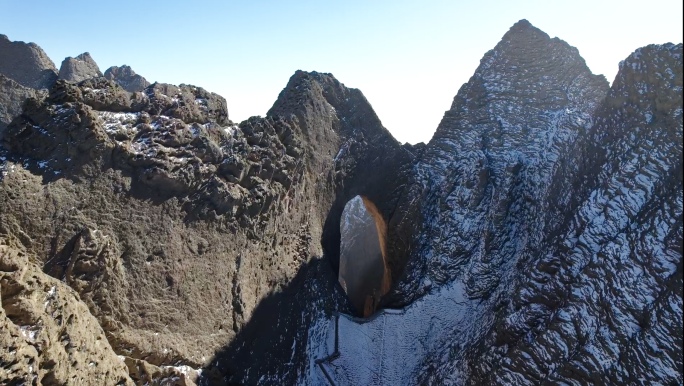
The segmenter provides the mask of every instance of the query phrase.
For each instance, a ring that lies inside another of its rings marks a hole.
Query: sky
[[[89,51],[103,72],[110,66],[127,64],[150,81],[201,86],[226,98],[231,119],[237,123],[253,115],[265,115],[292,74],[298,69],[331,73],[348,87],[361,89],[385,126],[401,142],[428,142],[461,85],[471,77],[484,54],[495,46],[510,27],[520,19],[526,19],[552,37],[559,37],[578,49],[594,74],[604,74],[610,83],[615,78],[619,63],[638,47],[656,43],[682,43],[682,0],[616,1],[587,0],[561,1],[503,1],[426,0],[262,1],[205,0],[201,1],[106,1],[0,0],[0,32],[14,41],[35,42],[44,49],[58,67],[65,57]]]

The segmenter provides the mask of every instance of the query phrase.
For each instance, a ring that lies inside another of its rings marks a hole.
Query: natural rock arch
[[[377,207],[372,201],[362,196],[355,196],[345,205],[340,222],[341,243],[340,248],[340,266],[338,276],[338,281],[345,291],[357,312],[365,317],[370,316],[377,308],[382,297],[389,291],[391,282],[389,269],[387,263],[387,224]]]

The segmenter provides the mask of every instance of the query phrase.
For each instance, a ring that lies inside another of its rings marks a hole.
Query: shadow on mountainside
[[[309,330],[315,320],[320,319],[321,312],[331,316],[334,311],[352,313],[352,307],[337,280],[331,264],[324,258],[315,258],[301,267],[295,277],[283,289],[264,298],[257,306],[248,322],[244,325],[233,341],[217,353],[203,372],[198,382],[199,385],[279,385],[294,384],[309,367],[306,353]],[[283,376],[278,375],[286,365],[292,368]]]

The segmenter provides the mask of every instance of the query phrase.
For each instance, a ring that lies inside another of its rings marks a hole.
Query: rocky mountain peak
[[[138,92],[143,90],[151,84],[141,75],[135,73],[131,67],[127,65],[120,66],[122,67],[114,66],[107,69],[104,74],[104,77],[114,81],[126,90],[130,92]]]
[[[33,43],[26,43],[19,41],[10,41],[6,35],[0,36],[0,73],[14,80],[22,86],[37,89],[45,89],[50,87],[57,78],[57,71],[54,64],[43,50],[37,45]]]
[[[591,116],[608,91],[609,86],[604,77],[592,74],[577,50],[560,39],[552,38],[525,20],[521,20],[510,29],[496,46],[485,54],[478,68],[468,82],[462,86],[427,147],[425,159],[434,167],[435,179],[448,173],[449,166],[461,157],[474,157],[473,161],[480,165],[475,168],[490,177],[509,169],[514,170],[522,166],[550,162],[545,153],[556,146],[565,147],[566,142],[591,126],[592,120]],[[454,159],[453,154],[462,154]],[[507,165],[502,169],[496,165]]]
[[[546,33],[532,25],[527,19],[522,19],[515,23],[514,23],[504,36],[503,39],[504,41],[510,34],[523,34],[527,33],[538,34],[540,33],[546,35]]]
[[[72,82],[79,82],[91,78],[103,76],[97,64],[91,56],[89,52],[85,52],[75,57],[68,57],[63,60],[59,72],[59,78]]]
[[[674,107],[673,100],[669,103],[658,95],[664,90],[673,90],[677,92],[682,92],[682,79],[674,69],[682,60],[682,44],[667,43],[660,45],[649,45],[638,49],[620,63],[619,75],[615,80],[616,85],[611,92],[611,96],[619,98],[616,94],[615,90],[621,90],[626,94],[628,93],[636,98],[632,100],[620,98],[620,102],[637,105],[648,110],[652,116],[654,111],[669,111]]]
[[[392,142],[392,147],[399,144],[384,127],[371,105],[360,90],[346,87],[330,73],[309,72],[298,70],[291,78],[268,113],[269,116],[288,116],[293,114],[301,119],[305,127],[329,127],[336,133],[344,137],[361,136],[368,140],[387,141]],[[335,119],[344,116],[344,120]]]

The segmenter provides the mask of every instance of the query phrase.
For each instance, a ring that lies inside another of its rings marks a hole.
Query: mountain
[[[33,43],[26,43],[18,41],[11,42],[6,35],[0,34],[0,73],[25,87],[37,89],[45,89],[50,87],[57,78],[57,70],[53,62],[39,46]]]
[[[429,144],[401,145],[391,136],[359,90],[347,88],[330,74],[296,71],[265,117],[253,117],[238,124],[230,121],[225,99],[198,86],[140,82],[130,90],[126,84],[137,75],[130,69],[79,72],[85,79],[59,79],[45,92],[29,90],[4,72],[8,126],[0,140],[0,292],[2,298],[0,352],[16,353],[1,362],[0,379],[9,382],[112,384],[335,384],[680,384],[682,378],[682,44],[640,47],[623,62],[612,85],[589,70],[576,49],[521,20],[484,57],[472,78],[462,86]],[[346,295],[352,281],[361,295]]]
[[[75,57],[67,57],[62,61],[59,72],[59,79],[63,79],[72,82],[79,82],[87,79],[104,76],[102,75],[97,64],[87,51]]]
[[[130,66],[124,65],[120,67],[114,66],[107,69],[104,74],[104,77],[114,81],[121,86],[127,91],[132,92],[142,92],[150,83],[145,78],[138,74],[136,74]]]

